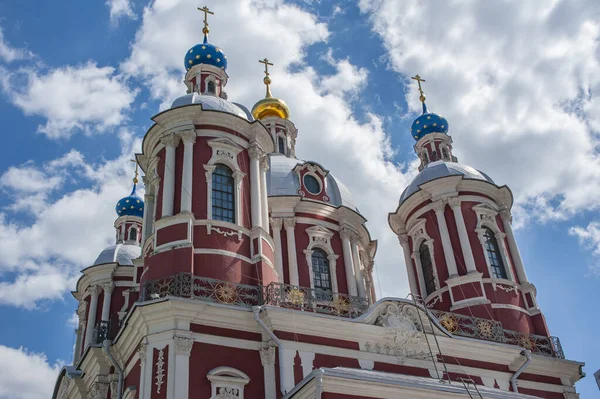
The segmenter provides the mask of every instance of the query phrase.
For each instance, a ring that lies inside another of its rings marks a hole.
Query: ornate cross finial
[[[266,58],[262,59],[264,60],[260,60],[257,62],[264,64],[265,68],[265,72],[264,70],[265,76],[263,80],[263,81],[266,86],[266,98],[268,98],[272,97],[270,90],[271,79],[270,79],[268,70],[268,66],[272,66],[275,64],[268,62],[270,61]]]
[[[210,11],[208,7],[206,6],[205,6],[201,8],[199,7],[197,8],[198,10],[204,12],[204,26],[202,31],[206,36],[209,32],[208,15],[209,14],[214,15],[214,12]]]
[[[420,101],[424,103],[426,99],[426,98],[423,91],[421,86],[421,82],[425,82],[424,78],[423,80],[418,74],[413,77],[410,78],[418,82],[418,87],[420,94]]]
[[[137,184],[139,180],[138,179],[138,174],[139,176],[138,169],[139,165],[135,159],[130,160],[130,161],[135,163],[135,174],[133,180],[134,184]]]

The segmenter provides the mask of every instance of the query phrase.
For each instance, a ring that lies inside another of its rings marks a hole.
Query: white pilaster
[[[114,287],[113,283],[112,282],[101,285],[104,293],[102,309],[101,317],[101,321],[109,321],[110,315],[110,306],[112,294]]]
[[[512,228],[512,216],[509,210],[505,209],[500,212],[501,217],[508,244],[512,258],[517,274],[520,284],[527,284],[529,283],[528,279],[518,247],[514,235]]]
[[[283,375],[280,378],[281,389],[283,393],[289,392],[293,389],[295,385],[294,378],[294,360],[296,353],[296,349],[282,348],[279,356],[283,366],[281,371]]]
[[[173,399],[189,399],[189,376],[190,356],[194,341],[193,338],[181,337],[174,337],[175,366],[172,371],[174,374],[174,394]],[[171,372],[171,366],[169,366],[169,375]]]
[[[401,245],[403,249],[403,251],[407,273],[409,280],[409,286],[412,294],[416,295],[419,293],[416,276],[415,275],[412,261],[410,248],[408,236],[407,234],[403,234],[398,236]]]
[[[298,353],[300,357],[301,361],[301,364],[303,372],[303,378],[304,378],[313,371],[315,354],[314,352],[300,351]]]
[[[267,172],[269,168],[268,157],[266,155],[260,159],[260,175],[261,197],[261,202],[262,206],[261,208],[262,224],[263,228],[268,232],[269,228],[269,218],[268,203],[267,180]]]
[[[361,263],[359,253],[358,241],[358,237],[354,235],[352,242],[352,252],[353,258],[354,272],[356,284],[358,288],[358,296],[362,298],[366,298],[366,294],[365,283],[361,267]]]
[[[147,391],[147,380],[151,378],[151,371],[152,367],[151,363],[151,359],[152,355],[148,356],[148,351],[152,351],[146,344],[142,343],[137,350],[140,363],[140,380],[138,389],[139,391],[139,399],[145,399],[150,397],[150,391]],[[148,361],[150,364],[146,365]],[[149,392],[146,394],[144,393]]]
[[[275,362],[275,347],[268,347],[260,350],[260,356],[263,369],[265,392],[265,399],[277,399],[276,383]]]
[[[259,159],[263,152],[255,145],[249,148],[248,153],[250,157],[250,173],[251,207],[251,213],[252,227],[262,227],[261,199],[260,168],[260,164]]]
[[[330,272],[331,275],[332,291],[336,296],[339,292],[338,284],[337,279],[337,260],[340,256],[335,254],[329,254],[328,257]],[[311,269],[310,271],[310,275],[313,276],[312,270]],[[312,268],[312,266],[309,262],[309,266]]]
[[[475,273],[477,272],[472,250],[469,239],[461,207],[461,201],[459,197],[448,198],[448,203],[453,212],[456,223],[460,243],[463,256],[468,273]]]
[[[95,325],[95,318],[97,311],[98,299],[100,291],[100,287],[96,286],[91,286],[89,289],[91,297],[90,296],[90,301],[87,320],[85,337],[85,341],[83,350],[91,344],[93,337],[93,333]]]
[[[357,286],[356,281],[354,275],[354,269],[351,244],[350,237],[353,233],[347,228],[343,227],[340,233],[342,240],[342,245],[346,278],[347,282],[348,290],[348,294],[353,296],[357,296]]]
[[[442,201],[438,201],[433,204],[433,208],[435,212],[439,227],[440,233],[444,254],[445,259],[449,274],[449,276],[458,276],[457,268],[451,243],[448,230],[447,225],[444,214],[446,203]]]
[[[193,129],[179,133],[183,141],[184,147],[183,167],[182,174],[181,199],[180,213],[187,213],[191,212],[192,208],[193,171],[193,149],[196,138],[196,133]],[[206,194],[211,196],[211,193]]]
[[[284,283],[282,250],[281,231],[283,223],[282,218],[271,218],[271,227],[273,232],[273,236],[275,247],[275,267],[278,274],[278,280],[280,283]]]
[[[165,148],[166,154],[165,161],[162,201],[162,217],[172,216],[173,212],[175,179],[175,150],[180,140],[180,137],[174,134],[162,138],[161,141]]]
[[[285,218],[284,221],[287,239],[288,261],[290,285],[299,286],[298,266],[297,261],[296,245],[295,236],[295,230],[296,218]]]

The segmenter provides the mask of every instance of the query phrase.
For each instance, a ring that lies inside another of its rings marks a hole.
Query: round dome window
[[[303,178],[303,182],[306,189],[306,190],[312,194],[316,194],[320,193],[321,189],[321,187],[320,183],[317,178],[316,179],[313,175],[305,174]]]

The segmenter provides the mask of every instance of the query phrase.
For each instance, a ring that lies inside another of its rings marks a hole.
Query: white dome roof
[[[211,110],[229,113],[240,117],[250,121],[254,121],[252,114],[242,105],[230,102],[221,98],[211,95],[201,95],[197,93],[191,93],[178,97],[172,104],[171,109],[178,107],[195,104],[201,104],[203,110]]]
[[[293,158],[289,158],[280,154],[271,154],[269,157],[270,166],[267,174],[267,186],[268,196],[299,196],[298,191],[300,187],[300,183],[297,174],[292,170],[299,164],[304,164],[306,161]],[[327,195],[330,199],[329,204],[336,206],[344,206],[349,208],[358,212],[349,190],[342,182],[330,173],[326,176],[326,191]]]
[[[455,162],[437,161],[428,164],[413,180],[404,191],[400,198],[400,205],[413,194],[420,190],[420,186],[428,182],[441,178],[449,176],[463,176],[463,179],[468,179],[486,181],[492,184],[495,184],[491,178],[484,173],[470,166],[461,164]]]
[[[140,257],[141,253],[141,247],[134,245],[118,244],[106,248],[102,251],[93,264],[93,266],[108,263],[117,263],[120,265],[133,265],[132,260]]]

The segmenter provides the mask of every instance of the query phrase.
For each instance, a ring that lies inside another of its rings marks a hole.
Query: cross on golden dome
[[[262,60],[260,60],[257,62],[264,64],[265,68],[265,77],[263,81],[266,86],[266,98],[270,98],[272,97],[270,89],[271,80],[269,76],[268,67],[269,66],[273,66],[274,64],[269,62],[269,61],[266,57]]]
[[[416,80],[418,84],[418,89],[420,93],[420,101],[423,102],[427,99],[426,98],[423,91],[421,86],[421,82],[425,82],[425,80],[420,77],[419,74],[418,74],[413,77],[411,77],[411,79]]]
[[[208,15],[209,14],[214,15],[214,12],[210,11],[208,7],[206,6],[205,6],[201,8],[199,7],[197,8],[198,10],[204,12],[204,26],[202,31],[206,36],[209,32]]]

